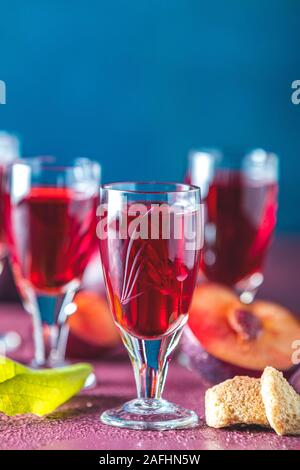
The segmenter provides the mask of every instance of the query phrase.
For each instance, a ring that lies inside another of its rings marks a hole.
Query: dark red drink
[[[4,192],[4,167],[0,167],[0,260],[3,259],[7,252],[7,248],[5,231],[4,226],[4,201],[5,197]]]
[[[195,211],[175,213],[166,205],[164,215],[169,214],[170,218],[166,219],[158,205],[154,207],[145,204],[146,210],[143,217],[144,226],[155,227],[154,232],[149,232],[147,238],[128,236],[123,238],[117,237],[100,240],[100,253],[112,311],[116,322],[122,329],[136,337],[146,339],[156,338],[171,332],[181,325],[185,323],[196,280],[199,264],[200,250],[197,245],[189,244],[185,234],[185,227],[196,228],[196,224],[200,223],[199,214]],[[114,230],[120,235],[122,223],[125,219],[128,227],[136,220],[136,215],[129,215],[129,206],[127,206],[119,217],[110,221],[108,230]],[[177,227],[182,229],[181,236],[176,238],[174,229],[176,220]],[[151,217],[156,217],[156,224]]]
[[[241,172],[229,170],[218,170],[210,186],[206,200],[206,217],[205,221],[206,227],[205,241],[201,266],[206,277],[210,280],[232,286],[241,280],[256,272],[261,272],[262,264],[271,240],[276,221],[277,201],[277,183],[272,181],[265,181],[261,179],[257,181],[249,179],[246,175]]]
[[[79,282],[88,263],[96,247],[96,211],[99,197],[95,194],[91,196],[68,188],[50,187],[33,187],[25,197],[16,202],[6,204],[6,213],[9,242],[11,246],[12,262],[16,277],[26,280],[38,292],[46,294],[57,294],[65,292],[71,281]]]

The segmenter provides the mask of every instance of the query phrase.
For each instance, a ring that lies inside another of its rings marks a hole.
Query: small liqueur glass
[[[116,183],[105,185],[101,188],[101,200],[98,214],[100,218],[97,229],[97,234],[100,241],[100,253],[106,287],[111,310],[132,363],[137,389],[137,398],[120,407],[106,411],[102,414],[101,419],[104,424],[135,429],[153,429],[160,430],[191,427],[199,422],[196,413],[169,402],[161,397],[166,379],[168,364],[180,338],[183,328],[187,321],[189,308],[198,273],[202,242],[200,192],[199,188],[190,185],[171,183],[133,183]]]
[[[20,157],[20,140],[16,135],[0,129],[0,275],[1,277],[7,257],[7,243],[4,222],[4,185],[5,173],[7,165]],[[4,332],[0,331],[0,355],[4,355],[17,349],[21,343],[21,339],[19,334],[13,331]]]
[[[247,304],[252,302],[259,287],[263,281],[263,264],[272,240],[276,223],[278,191],[278,178],[279,160],[276,154],[257,148],[247,153],[234,151],[222,151],[215,149],[202,149],[190,152],[188,169],[186,180],[200,187],[205,208],[205,224],[203,256],[201,262],[201,272],[208,281],[219,283],[233,288],[238,294],[242,302]]]
[[[26,309],[32,315],[35,352],[33,366],[38,367],[51,367],[64,365],[67,333],[66,318],[75,311],[72,301],[81,281],[84,271],[97,248],[96,225],[96,212],[99,201],[100,167],[98,163],[83,158],[75,159],[71,164],[63,165],[54,157],[37,157],[16,161],[7,169],[5,203],[5,224],[12,268],[17,286]]]

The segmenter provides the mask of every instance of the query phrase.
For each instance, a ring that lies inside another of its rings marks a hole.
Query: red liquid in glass
[[[89,196],[71,189],[51,187],[33,187],[28,194],[15,205],[11,207],[6,203],[6,215],[13,265],[16,276],[29,282],[37,291],[47,294],[57,294],[65,291],[69,283],[74,280],[79,282],[87,265],[97,246],[96,231],[96,210],[98,203],[98,195]]]
[[[187,249],[187,241],[184,236],[179,239],[175,239],[170,228],[170,239],[165,239],[162,231],[161,218],[159,218],[159,227],[157,239],[151,238],[146,239],[136,238],[100,240],[100,247],[101,259],[111,307],[116,323],[127,332],[136,337],[147,339],[159,337],[170,332],[185,322],[196,281],[199,266],[200,252],[199,248]],[[172,217],[178,217],[177,222],[183,226],[187,222],[195,227],[199,220],[194,211],[189,214],[170,216],[170,227],[172,227]],[[115,219],[113,223],[118,230],[120,224],[120,219]],[[126,215],[128,225],[136,218]]]
[[[260,272],[266,253],[271,241],[276,221],[277,201],[277,182],[249,181],[242,173],[228,170],[219,170],[210,186],[206,200],[205,239],[201,268],[207,278],[212,281],[223,283],[230,286],[234,285],[239,281],[256,272]]]
[[[3,183],[4,175],[4,168],[0,166],[0,261],[7,253],[7,247],[5,231],[4,226],[4,202],[5,198],[4,191],[4,181]]]

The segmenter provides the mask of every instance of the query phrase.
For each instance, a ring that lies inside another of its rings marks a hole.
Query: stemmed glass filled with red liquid
[[[97,247],[96,227],[97,221],[96,212],[99,201],[100,165],[87,159],[78,159],[64,166],[55,157],[37,157],[29,159],[17,161],[8,168],[5,208],[5,222],[13,273],[25,307],[32,316],[33,321],[35,350],[34,365],[38,367],[63,365],[65,341],[60,342],[67,315],[75,311],[70,308],[75,293],[79,286],[85,269]]]
[[[5,197],[4,184],[5,174],[7,166],[20,157],[20,143],[19,138],[15,135],[2,130],[0,130],[0,269],[1,283],[4,276],[4,284],[5,282],[5,274],[2,276],[3,271],[7,257],[8,252],[4,221],[4,203]],[[7,352],[17,349],[21,341],[20,337],[17,332],[11,331],[4,332],[5,331],[0,330],[0,345]]]
[[[278,158],[274,153],[270,153],[262,149],[256,149],[246,154],[242,154],[235,152],[221,152],[210,148],[191,152],[187,180],[201,187],[202,194],[205,205],[205,236],[203,252],[201,263],[201,271],[206,279],[234,288],[238,293],[242,302],[251,303],[258,288],[263,283],[263,264],[269,247],[271,243],[276,221],[278,186]]]
[[[161,398],[171,355],[178,343],[183,328],[187,321],[189,308],[197,277],[199,267],[201,244],[201,213],[199,188],[184,184],[166,183],[116,183],[106,185],[101,188],[101,202],[98,214],[100,218],[97,229],[104,277],[111,310],[132,363],[137,387],[137,398],[118,408],[105,411],[101,417],[102,422],[116,426],[137,429],[168,429],[189,427],[196,424],[198,419],[194,412],[180,407]]]
[[[7,245],[5,229],[4,222],[4,210],[5,190],[5,186],[4,182],[7,165],[11,164],[15,160],[20,159],[20,143],[18,138],[14,135],[4,131],[0,131],[0,275],[2,271],[4,266],[4,261],[7,255]]]

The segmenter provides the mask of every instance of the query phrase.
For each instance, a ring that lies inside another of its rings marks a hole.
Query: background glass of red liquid
[[[5,184],[4,186],[5,171],[7,166],[20,157],[20,144],[19,139],[15,135],[8,133],[4,131],[0,131],[0,275],[3,268],[3,262],[7,254],[7,244],[4,223],[4,200]]]
[[[258,288],[263,281],[262,269],[266,254],[271,242],[276,222],[278,187],[278,157],[273,153],[269,153],[262,149],[256,149],[246,154],[235,152],[222,152],[212,149],[204,149],[190,153],[189,168],[186,180],[201,187],[202,194],[205,205],[205,237],[203,253],[201,264],[201,271],[209,281],[220,283],[235,288],[244,303],[251,303]]]
[[[138,398],[118,408],[106,411],[101,417],[103,422],[111,425],[136,429],[166,429],[188,427],[197,423],[197,417],[195,413],[161,399],[170,357],[178,342],[183,328],[188,318],[188,312],[199,268],[201,237],[200,190],[189,185],[168,183],[117,183],[109,185],[105,185],[101,191],[100,220],[97,230],[100,246],[101,259],[108,297],[113,316],[132,362],[136,381]],[[144,235],[140,232],[146,228]]]
[[[5,170],[8,164],[9,164],[20,157],[20,139],[15,135],[4,131],[0,131],[0,270],[1,282],[2,280],[2,273],[7,257],[8,248],[7,247],[6,235],[4,225],[4,186]],[[5,331],[0,330],[0,345],[1,353],[8,353],[18,348],[21,342],[21,338],[17,332],[11,331],[3,332]]]
[[[77,159],[69,166],[63,166],[53,157],[38,157],[15,162],[7,171],[5,202],[5,224],[11,264],[16,282],[26,309],[32,314],[34,330],[35,353],[34,364],[38,366],[50,366],[63,364],[65,340],[61,340],[62,334],[66,335],[65,322],[67,313],[72,313],[70,307],[74,295],[79,286],[86,266],[97,249],[96,224],[96,212],[99,200],[100,168],[98,164],[87,159]]]

